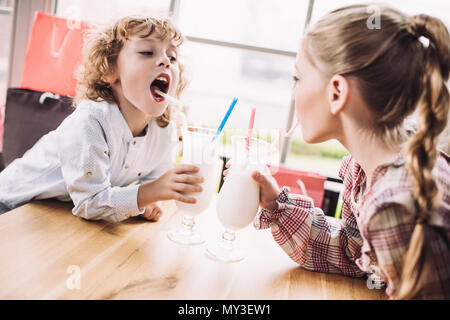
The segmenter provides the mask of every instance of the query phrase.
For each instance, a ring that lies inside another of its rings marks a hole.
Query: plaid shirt
[[[393,162],[378,166],[374,172],[371,187],[364,191],[366,177],[360,165],[350,156],[343,158],[339,174],[344,183],[342,219],[325,216],[320,208],[315,208],[311,198],[288,193],[288,188],[284,187],[277,198],[278,208],[272,212],[261,208],[254,221],[255,229],[264,229],[270,227],[275,240],[289,256],[293,260],[306,269],[314,271],[337,273],[358,277],[368,275],[373,282],[375,288],[377,284],[387,285],[386,293],[391,298],[399,282],[402,266],[402,259],[408,248],[412,232],[415,225],[415,209],[412,194],[412,177],[405,164],[404,156],[400,154]],[[450,157],[442,152],[436,164],[435,171],[441,196],[441,200],[437,208],[432,213],[429,225],[427,248],[435,259],[436,269],[426,277],[424,286],[417,298],[434,299],[450,299],[450,252],[449,248],[450,230]]]

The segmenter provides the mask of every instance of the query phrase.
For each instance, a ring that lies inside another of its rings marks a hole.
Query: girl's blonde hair
[[[414,180],[414,189],[413,194],[416,207],[416,222],[409,246],[404,258],[400,286],[396,292],[396,299],[415,298],[421,290],[423,272],[430,272],[433,258],[427,256],[427,223],[440,198],[436,180],[432,172],[438,156],[437,143],[439,135],[446,128],[449,111],[449,91],[446,84],[449,77],[450,61],[450,37],[446,26],[438,19],[424,14],[412,16],[404,14],[388,6],[377,4],[380,21],[380,29],[369,29],[368,24],[373,13],[369,5],[352,5],[333,11],[320,20],[308,31],[302,44],[303,50],[310,61],[327,76],[338,74],[354,78],[362,95],[374,116],[374,132],[386,142],[397,145],[407,143],[407,164]],[[417,128],[408,134],[404,120],[415,112],[417,116]]]
[[[91,34],[84,49],[84,62],[78,73],[77,93],[74,102],[75,105],[84,99],[89,99],[95,101],[106,101],[112,103],[118,103],[113,93],[110,83],[106,80],[108,76],[112,74],[116,68],[118,55],[127,40],[133,35],[140,34],[140,37],[144,38],[156,32],[157,36],[162,40],[168,38],[172,40],[178,48],[185,41],[183,36],[170,20],[166,18],[157,18],[136,16],[132,15],[119,19],[113,26],[102,29],[96,30]],[[175,95],[179,98],[187,83],[184,67],[180,62],[179,55],[177,59],[179,66],[179,80]],[[160,127],[165,127],[169,124],[171,117],[171,106],[169,105],[164,114],[155,119]]]

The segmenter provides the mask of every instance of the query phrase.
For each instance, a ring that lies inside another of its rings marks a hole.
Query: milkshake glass
[[[182,127],[183,150],[182,163],[196,165],[200,170],[197,174],[203,177],[205,181],[201,184],[203,192],[186,193],[184,194],[197,199],[196,203],[192,204],[176,201],[177,206],[183,215],[181,226],[177,229],[168,232],[168,237],[176,243],[190,245],[203,243],[204,241],[200,234],[196,231],[194,216],[202,213],[209,206],[213,196],[217,190],[220,177],[222,170],[223,162],[219,157],[218,149],[220,137],[211,143],[212,139],[215,134],[214,130],[196,127]]]
[[[234,246],[235,234],[236,231],[244,228],[250,224],[256,216],[259,205],[260,191],[258,183],[254,181],[251,175],[256,169],[264,174],[268,174],[267,164],[271,156],[273,148],[265,141],[252,138],[249,150],[247,150],[246,143],[247,137],[243,136],[232,136],[232,142],[233,154],[231,160],[231,166],[225,181],[222,186],[217,199],[217,216],[225,228],[219,242],[207,246],[207,254],[211,257],[218,260],[228,262],[237,262],[244,258],[243,252]]]

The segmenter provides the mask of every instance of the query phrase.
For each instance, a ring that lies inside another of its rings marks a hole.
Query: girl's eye
[[[170,61],[173,63],[177,61],[177,58],[175,56],[171,56],[170,58],[169,56]]]
[[[141,54],[145,56],[153,56],[153,52],[151,51],[144,51],[142,52],[138,52]]]
[[[299,77],[298,79],[297,76],[296,77],[294,74],[293,79],[295,83],[299,81]]]

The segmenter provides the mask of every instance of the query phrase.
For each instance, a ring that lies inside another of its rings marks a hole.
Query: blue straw
[[[228,110],[219,127],[211,142],[214,142],[220,134],[224,127],[234,107],[238,100],[239,99],[235,97],[232,102]]]

